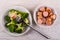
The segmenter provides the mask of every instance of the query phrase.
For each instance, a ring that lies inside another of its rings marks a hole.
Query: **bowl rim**
[[[12,33],[8,31],[4,25],[4,21],[3,23],[4,19],[3,21],[4,17],[4,14],[2,17],[3,22],[2,20],[2,24],[5,32],[8,34],[12,35],[13,36],[18,36],[26,34],[30,29],[30,27],[27,28],[26,31],[20,34]],[[32,20],[31,13],[28,11],[29,10],[22,6],[8,6],[8,8],[5,8],[6,11],[11,8],[13,9],[13,7],[16,8],[22,9],[21,8],[25,10],[25,12],[28,12],[30,21],[30,25],[32,25]],[[5,14],[6,14],[6,13],[5,12]]]
[[[33,12],[33,16],[34,20],[37,25],[38,26],[42,28],[52,28],[50,26],[56,25],[54,23],[56,22],[56,18],[53,24],[49,26],[50,25],[46,25],[40,24],[40,26],[37,22],[36,17],[36,13],[40,7],[45,7],[45,6],[50,8],[53,9],[55,15],[56,13],[56,17],[57,19],[57,14],[56,10],[53,6],[45,5],[38,5]]]

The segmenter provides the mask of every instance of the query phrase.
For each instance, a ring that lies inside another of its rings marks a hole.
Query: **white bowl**
[[[33,16],[34,20],[37,25],[38,26],[44,28],[49,28],[55,25],[56,22],[56,18],[54,22],[52,25],[48,25],[38,24],[36,17],[36,13],[40,7],[44,7],[45,6],[50,8],[53,9],[54,13],[56,14],[58,14],[56,13],[56,9],[54,7],[46,5],[40,5],[36,7],[34,11]],[[57,19],[57,15],[56,16]]]
[[[29,16],[30,25],[32,25],[32,20],[30,12],[25,8],[21,6],[9,6],[11,7],[6,7],[4,10],[3,14],[2,15],[2,24],[4,28],[4,31],[9,34],[15,36],[23,35],[23,34],[27,33],[30,29],[30,27],[27,27],[26,31],[24,31],[24,32],[19,34],[17,33],[12,33],[6,29],[7,28],[3,25],[5,25],[4,18],[5,14],[6,16],[7,11],[11,10],[9,9],[14,9],[19,10],[25,12],[26,12],[30,15]]]

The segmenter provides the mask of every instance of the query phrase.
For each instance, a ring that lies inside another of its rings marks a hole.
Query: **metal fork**
[[[41,35],[47,39],[51,39],[40,32],[35,29],[30,25],[24,22],[24,21],[21,17],[17,17],[17,21],[19,22],[23,22],[24,23],[29,27]]]

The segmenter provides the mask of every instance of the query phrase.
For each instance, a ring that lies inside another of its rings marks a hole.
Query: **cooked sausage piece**
[[[42,18],[43,24],[47,23],[46,22],[46,18]]]
[[[37,15],[42,15],[42,12],[37,12]]]
[[[38,19],[43,18],[43,16],[41,15],[37,17]]]
[[[46,11],[44,11],[43,14],[44,17],[47,17],[49,13]]]
[[[52,12],[52,9],[48,7],[46,9],[46,11],[50,12],[48,13]]]
[[[53,15],[55,13],[52,12],[48,14],[50,15],[49,16]]]
[[[52,17],[51,18],[55,20],[56,19],[56,15],[54,14],[50,16]]]
[[[40,11],[44,12],[42,11],[45,11],[45,7],[41,7],[40,10]]]
[[[51,25],[52,23],[52,19],[48,17],[46,21],[47,26],[48,25]]]
[[[44,22],[40,19],[38,19],[38,23],[41,24]]]

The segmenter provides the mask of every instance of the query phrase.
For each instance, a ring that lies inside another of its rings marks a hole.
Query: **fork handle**
[[[41,35],[47,39],[51,39],[50,38],[41,33],[35,29],[30,25],[25,23],[23,19],[21,17],[22,22],[24,23],[29,27]]]
[[[51,39],[50,38],[41,33],[32,27],[33,26],[28,25],[29,27],[41,35],[47,39]]]

